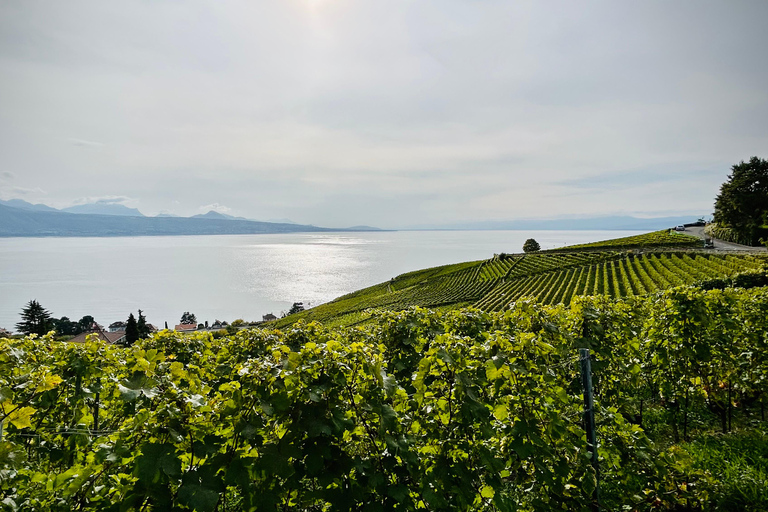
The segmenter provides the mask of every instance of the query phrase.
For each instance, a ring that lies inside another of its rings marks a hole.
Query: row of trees
[[[63,336],[70,335],[76,335],[91,329],[94,322],[94,318],[88,314],[77,321],[73,321],[65,316],[57,319],[36,300],[31,300],[22,310],[21,315],[22,321],[16,324],[16,330],[24,334],[36,334],[42,336],[54,329],[58,334]]]
[[[67,317],[56,318],[36,300],[31,300],[22,310],[21,314],[22,321],[16,324],[16,330],[26,335],[35,334],[42,336],[53,330],[60,336],[74,336],[92,330],[95,320],[93,316],[87,315],[76,322],[71,320]],[[148,338],[151,331],[142,310],[138,310],[138,320],[131,312],[126,323],[126,343],[130,345],[141,339]]]
[[[131,345],[140,339],[144,339],[149,338],[151,332],[142,311],[139,308],[138,312],[139,316],[138,320],[134,317],[133,313],[130,313],[126,323],[126,344]]]
[[[74,336],[91,330],[95,321],[94,316],[86,315],[78,321],[71,321],[68,317],[54,318],[37,300],[32,300],[21,310],[22,321],[16,324],[16,331],[26,335],[35,334],[42,336],[53,330],[60,336]],[[151,329],[144,316],[142,310],[138,310],[138,319],[131,312],[126,322],[126,340],[129,345],[140,339],[145,339],[149,337]],[[179,324],[186,325],[203,325],[197,323],[196,315],[187,311],[182,314]],[[303,302],[293,304],[288,314],[298,313],[304,310]],[[244,320],[235,320],[232,325],[241,324],[245,324]],[[228,326],[228,322],[221,322],[217,320],[214,326],[219,323],[224,327]],[[208,328],[208,322],[206,321],[203,327]],[[167,321],[164,328],[168,329]],[[287,316],[284,312],[283,317]]]

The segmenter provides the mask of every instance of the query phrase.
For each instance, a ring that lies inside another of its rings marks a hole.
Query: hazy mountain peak
[[[231,219],[232,217],[228,215],[217,212],[213,210],[211,210],[206,213],[194,215],[190,218],[199,218],[220,219]]]
[[[6,201],[0,200],[0,204],[15,208],[27,210],[38,211],[58,211],[56,209],[43,204],[33,204],[28,202],[24,200],[15,198]]]
[[[92,203],[72,206],[61,210],[68,213],[87,214],[109,215],[124,216],[128,216],[145,217],[138,209],[128,207],[122,204],[112,203]]]
[[[209,219],[230,220],[249,220],[243,217],[237,217],[226,214],[221,213],[214,210],[211,210],[204,214],[198,214],[191,217],[192,218],[205,218]]]

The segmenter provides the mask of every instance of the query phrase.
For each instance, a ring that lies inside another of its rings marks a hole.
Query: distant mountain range
[[[288,219],[275,219],[267,221],[257,221],[212,211],[190,217],[181,217],[166,213],[151,217],[144,216],[139,210],[114,203],[102,203],[79,205],[59,210],[43,204],[33,204],[17,198],[5,201],[0,200],[0,237],[19,236],[119,236],[182,235],[281,233],[331,231],[381,231],[380,228],[361,225],[345,228],[323,228],[311,225],[298,224]],[[621,230],[652,231],[694,222],[697,216],[677,216],[650,218],[640,218],[628,216],[605,216],[605,217],[473,222],[449,224],[427,224],[411,226],[406,230]]]
[[[33,204],[23,200],[19,199],[12,199],[6,201],[0,200],[0,205],[3,205],[11,207],[25,210],[38,211],[60,211],[48,206],[43,204]]]
[[[77,205],[65,208],[59,210],[43,204],[33,204],[20,199],[12,199],[5,201],[0,199],[0,205],[8,206],[14,208],[31,211],[43,211],[48,212],[109,215],[124,216],[130,216],[145,217],[138,209],[130,208],[118,203],[96,203]]]
[[[437,230],[634,230],[641,231],[645,230],[652,231],[669,228],[682,224],[691,223],[697,220],[696,216],[677,216],[650,218],[640,218],[628,216],[611,216],[587,218],[572,218],[544,220],[489,221],[438,225],[419,225],[407,228],[413,230],[422,230],[426,229]]]
[[[59,210],[40,204],[32,204],[22,200],[15,199],[6,201],[0,200],[0,237],[77,236],[89,237],[116,236],[151,236],[284,233],[343,231],[381,231],[377,228],[362,226],[347,228],[327,228],[297,224],[253,221],[212,211],[191,217],[177,217],[166,214],[155,217],[146,217],[137,210],[118,204],[99,204],[81,205]]]
[[[0,200],[0,205],[4,205],[25,210],[92,214],[146,217],[138,209],[130,208],[118,203],[94,203],[79,205],[58,209],[42,204],[33,204],[20,199],[13,199],[9,200]],[[295,222],[286,218],[259,220],[225,214],[211,210],[204,214],[198,214],[191,217],[192,218],[227,219],[232,220],[250,220],[258,222],[263,222],[285,224],[298,224]],[[168,213],[160,213],[155,217],[174,217],[179,218],[179,215]]]

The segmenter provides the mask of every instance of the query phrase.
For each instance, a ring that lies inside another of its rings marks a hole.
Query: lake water
[[[279,315],[297,301],[317,305],[352,291],[385,281],[404,272],[446,264],[491,258],[495,252],[519,253],[526,238],[535,238],[544,249],[638,234],[633,231],[402,231],[392,232],[206,236],[99,238],[0,238],[0,327],[14,331],[21,309],[34,298],[55,317],[67,316],[73,321],[90,314],[102,325],[126,319],[129,313],[142,309],[149,322],[162,328],[166,320],[171,328],[186,310],[195,313],[199,322],[236,319],[259,320],[266,312]]]

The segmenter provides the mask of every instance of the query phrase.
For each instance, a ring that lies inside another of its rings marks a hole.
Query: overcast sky
[[[255,219],[289,218],[298,222],[329,226],[366,224],[392,228],[418,224],[622,214],[653,216],[711,213],[713,199],[733,164],[755,155],[768,159],[768,2],[653,2],[386,0],[133,1],[129,2],[6,0],[0,4],[0,196],[63,207],[97,200],[121,202],[150,216],[164,211],[187,216],[211,209]]]

